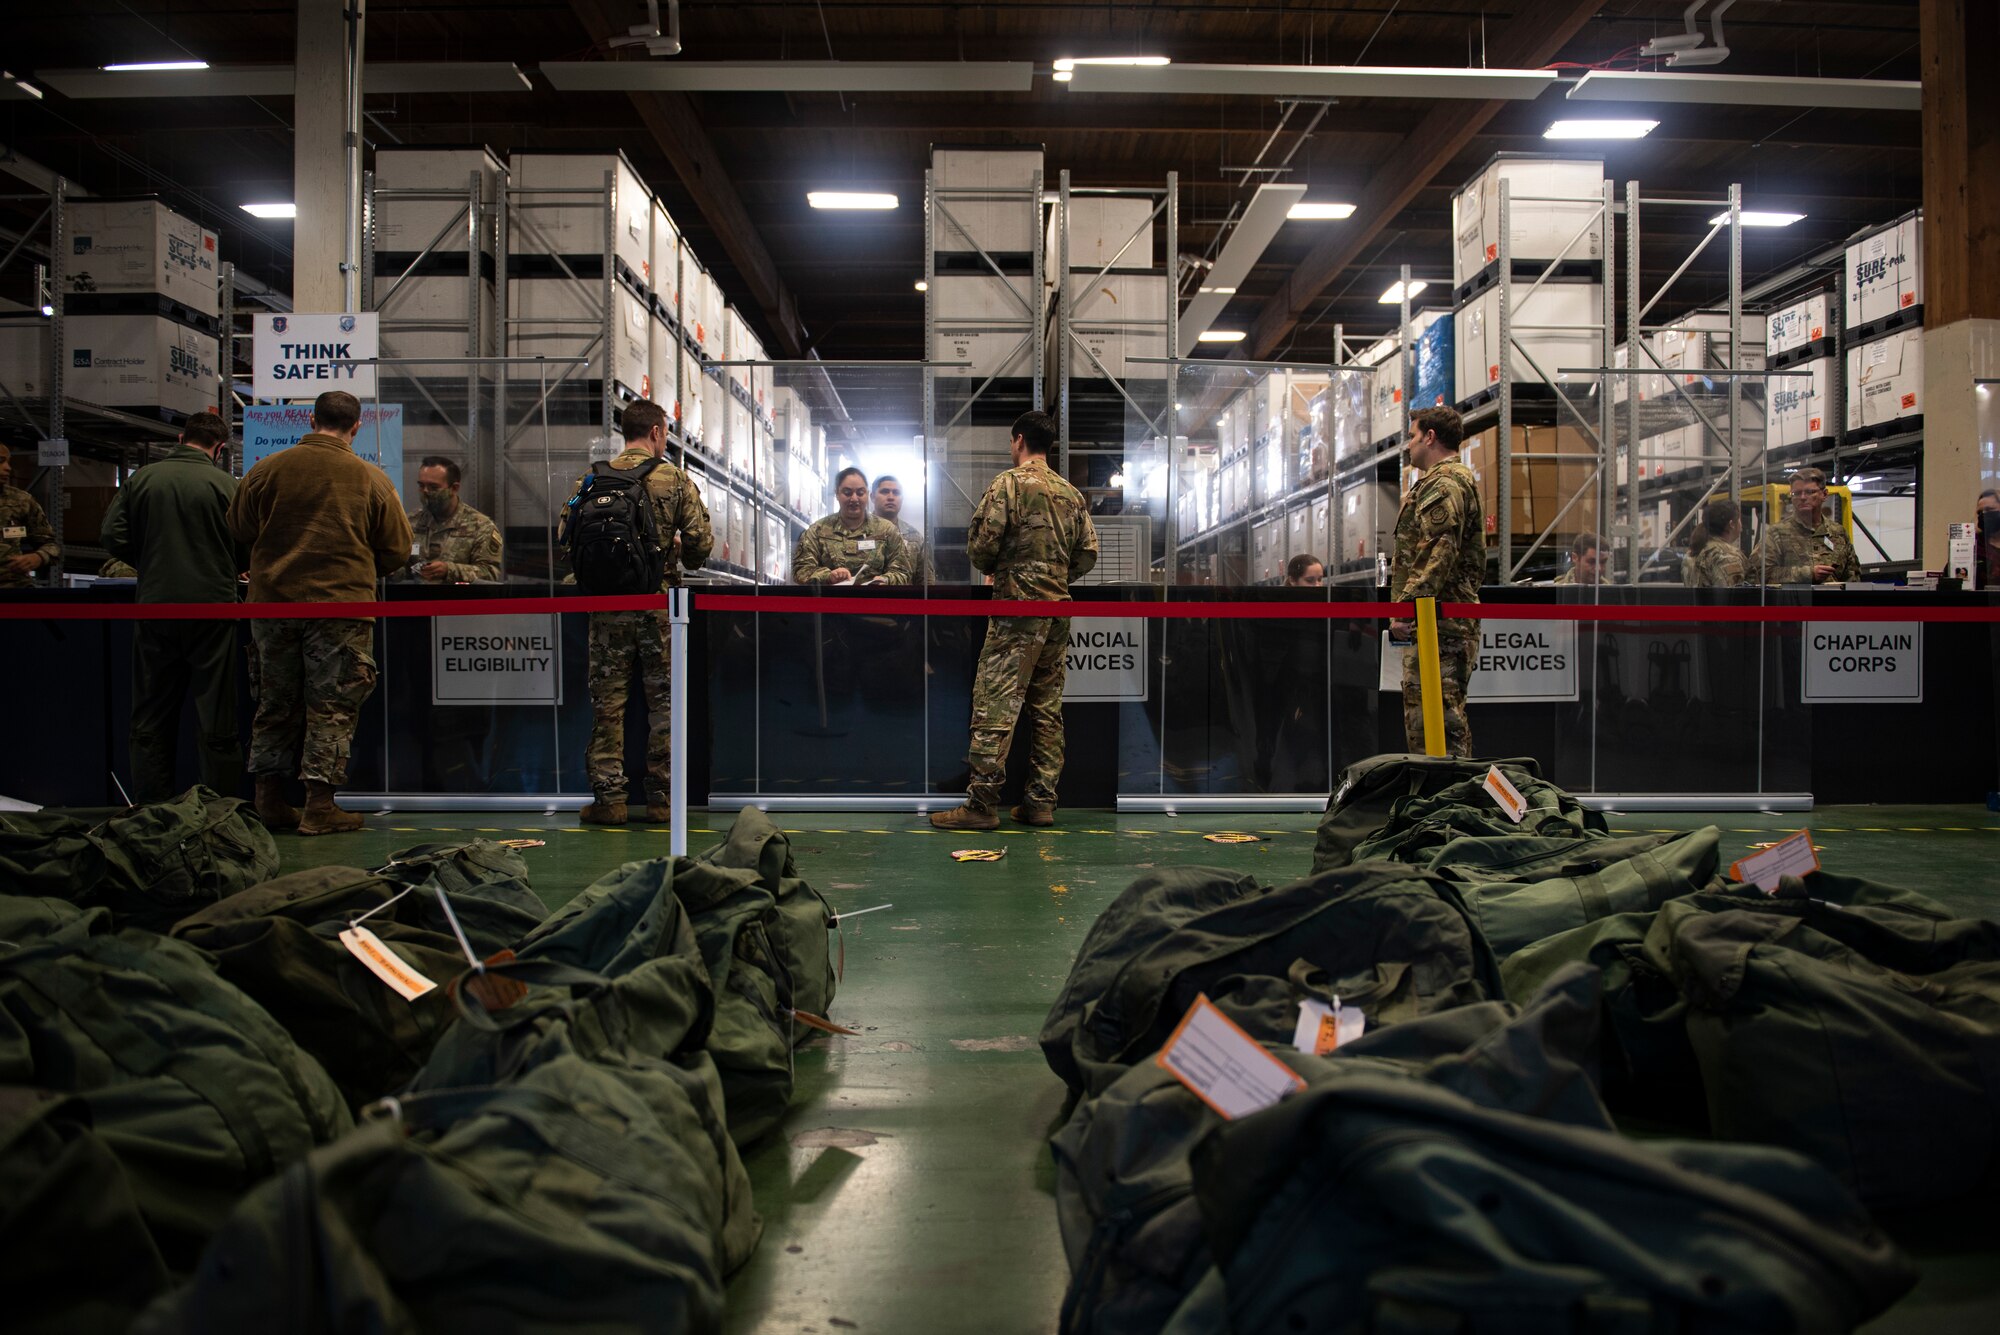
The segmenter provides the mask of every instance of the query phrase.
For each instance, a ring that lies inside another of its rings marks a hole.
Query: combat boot
[[[257,774],[255,778],[254,810],[261,822],[270,830],[288,830],[298,828],[301,822],[300,812],[286,801],[284,794],[284,777],[277,774]]]
[[[326,782],[307,780],[307,802],[298,822],[298,833],[303,836],[356,832],[365,828],[365,820],[361,814],[344,810],[334,803],[334,786]]]
[[[996,829],[1000,822],[995,808],[968,802],[950,810],[931,814],[930,823],[936,828],[950,830],[974,830],[983,831]]]
[[[1055,825],[1055,809],[1053,805],[1042,805],[1025,801],[1011,809],[1010,815],[1017,824],[1036,827],[1049,827]]]
[[[612,802],[594,800],[579,812],[579,823],[586,825],[624,825],[628,819],[628,807],[624,801]]]

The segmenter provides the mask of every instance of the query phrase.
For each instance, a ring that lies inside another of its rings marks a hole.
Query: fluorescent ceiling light
[[[1052,76],[1055,82],[1069,82],[1073,80],[1074,76],[1073,71],[1057,69]]]
[[[23,78],[14,74],[10,71],[0,70],[0,99],[9,100],[20,100],[24,98],[43,99],[43,91]]]
[[[917,280],[914,284],[914,289],[920,293],[928,291],[928,282],[924,280]]]
[[[192,70],[182,66],[130,67],[116,73],[98,69],[62,69],[38,71],[36,77],[69,99],[113,99],[253,97],[293,97],[296,88],[293,65],[200,66],[201,80],[179,77]],[[364,91],[372,94],[451,93],[517,93],[531,91],[532,85],[525,73],[510,62],[368,62],[363,74]]]
[[[818,92],[1032,92],[1036,66],[1030,62],[907,61],[826,61],[702,62],[671,60],[589,61],[544,62],[539,68],[554,88],[563,91]]]
[[[807,196],[809,205],[815,209],[828,210],[864,210],[883,211],[896,209],[900,203],[895,194],[883,193],[835,191],[810,191]]]
[[[1243,341],[1246,336],[1245,331],[1237,330],[1216,330],[1212,329],[1205,331],[1198,335],[1198,342],[1217,344],[1231,344]]]
[[[297,207],[294,202],[267,202],[245,204],[241,206],[244,211],[256,217],[264,219],[296,219]]]
[[[1378,299],[1379,304],[1400,304],[1404,298],[1403,286],[1400,280],[1388,288]],[[1412,279],[1410,284],[1409,295],[1412,298],[1427,288],[1428,284],[1425,280]]]
[[[1568,100],[1600,101],[1813,107],[1917,112],[1921,109],[1921,83],[1913,81],[1592,70],[1567,90]]]
[[[1292,206],[1287,215],[1290,220],[1344,220],[1352,216],[1356,210],[1356,206],[1349,203],[1313,203],[1301,202]]]
[[[108,64],[100,67],[103,71],[116,73],[135,72],[157,72],[206,70],[210,67],[207,62],[199,60],[173,61]]]
[[[1243,95],[1247,89],[1267,97],[1374,97],[1495,100],[1534,99],[1559,79],[1556,71],[1433,67],[1185,64],[1164,68],[1138,68],[1090,64],[1077,60],[1072,91],[1087,93],[1135,93],[1161,95]]]
[[[1766,227],[1782,227],[1789,226],[1803,219],[1806,215],[1794,212],[1753,210],[1740,210],[1740,218],[1743,226]],[[1710,226],[1726,225],[1730,215],[1725,211],[1710,219]]]
[[[1657,127],[1658,121],[1639,119],[1561,119],[1551,124],[1544,133],[1544,138],[1550,140],[1595,139],[1641,139]]]
[[[1156,68],[1171,65],[1171,58],[1164,56],[1108,56],[1104,57],[1059,58],[1054,61],[1053,70],[1060,74],[1073,72],[1077,66],[1133,67]]]
[[[1201,294],[1234,295],[1238,289],[1233,286],[1202,286],[1197,290]]]

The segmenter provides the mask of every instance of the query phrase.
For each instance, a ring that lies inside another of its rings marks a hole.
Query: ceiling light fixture
[[[103,71],[120,73],[133,72],[170,72],[207,70],[209,66],[207,62],[199,60],[173,61],[108,64],[100,67]]]
[[[1239,290],[1233,286],[1223,286],[1217,287],[1203,286],[1198,289],[1199,294],[1234,295]]]
[[[925,280],[917,280],[914,284],[915,291],[921,293],[929,291],[929,283]]]
[[[1742,225],[1748,227],[1786,227],[1804,219],[1804,213],[1744,209],[1739,212]],[[1725,211],[1710,219],[1710,226],[1727,225],[1730,215]]]
[[[1404,300],[1403,283],[1399,280],[1387,289],[1378,299],[1378,304],[1399,304]],[[1410,284],[1409,295],[1412,299],[1418,294],[1427,288],[1428,284],[1425,280],[1412,279]]]
[[[261,219],[295,219],[297,214],[297,205],[292,202],[266,202],[245,204],[240,207],[246,212]]]
[[[1657,127],[1658,121],[1641,119],[1562,119],[1554,122],[1545,131],[1544,138],[1550,140],[1617,139],[1641,139]]]
[[[807,197],[810,207],[823,210],[850,210],[881,211],[894,210],[900,206],[897,195],[886,193],[836,191],[810,191]]]
[[[1355,214],[1356,206],[1350,203],[1313,203],[1301,202],[1292,206],[1287,215],[1290,220],[1344,220]]]
[[[1109,56],[1105,57],[1071,57],[1059,58],[1054,61],[1054,70],[1058,73],[1072,73],[1078,65],[1158,68],[1171,65],[1171,58],[1164,56]]]
[[[1198,341],[1202,343],[1223,344],[1231,344],[1243,341],[1246,336],[1245,331],[1237,330],[1218,330],[1212,329],[1202,332],[1198,337]]]
[[[39,100],[43,98],[42,90],[22,77],[14,74],[10,71],[0,70],[0,82],[17,89],[20,95]],[[12,94],[0,94],[0,96],[14,97]]]

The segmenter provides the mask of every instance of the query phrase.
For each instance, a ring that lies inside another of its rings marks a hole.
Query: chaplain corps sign
[[[254,316],[253,360],[253,396],[262,399],[311,399],[324,391],[339,389],[365,398],[376,394],[376,367],[371,363],[379,354],[379,327],[376,313],[334,314],[286,314]]]

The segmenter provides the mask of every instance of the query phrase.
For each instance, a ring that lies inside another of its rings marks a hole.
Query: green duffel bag
[[[1539,764],[1531,758],[1521,757],[1487,760],[1433,757],[1409,753],[1387,753],[1347,765],[1332,792],[1318,828],[1312,867],[1314,873],[1348,865],[1362,859],[1355,847],[1387,826],[1393,806],[1404,799],[1425,796],[1470,778],[1477,779],[1496,763],[1521,790],[1540,781]]]
[[[1508,774],[1524,800],[1527,811],[1518,823],[1507,815],[1483,785],[1484,768],[1477,776],[1468,776],[1429,792],[1396,799],[1391,803],[1388,818],[1379,830],[1359,840],[1352,849],[1353,861],[1384,859],[1423,865],[1439,850],[1462,836],[1506,836],[1530,834],[1546,837],[1587,839],[1606,836],[1607,826],[1601,815],[1583,807],[1573,796],[1553,784],[1524,774]]]
[[[1132,1065],[1156,1053],[1200,994],[1219,994],[1228,979],[1291,979],[1362,1009],[1371,1028],[1502,995],[1494,959],[1452,885],[1398,864],[1373,863],[1341,869],[1243,897],[1191,918],[1123,961],[1097,997],[1088,1004],[1072,1036],[1071,1054],[1085,1092],[1100,1092]],[[1293,1029],[1287,1020],[1278,1033],[1250,1032],[1261,1041],[1284,1041]]]
[[[1535,942],[1615,914],[1652,911],[1667,902],[1715,885],[1719,860],[1719,829],[1711,826],[1680,835],[1623,840],[1579,840],[1561,855],[1546,850],[1534,857],[1493,865],[1446,863],[1443,855],[1484,841],[1464,838],[1446,846],[1430,867],[1433,872],[1460,885],[1464,903],[1500,961]]]
[[[139,1312],[173,1283],[117,1156],[93,1130],[88,1107],[79,1099],[36,1089],[0,1085],[0,1290],[7,1294],[9,1329],[19,1335],[123,1335]]]
[[[1058,1215],[1071,1272],[1059,1328],[1067,1335],[1121,1335],[1159,1331],[1211,1265],[1189,1162],[1192,1146],[1223,1120],[1167,1071],[1152,1062],[1135,1066],[1097,1097],[1083,1101],[1052,1142]],[[1269,1046],[1272,1055],[1308,1079],[1322,1077],[1334,1065],[1436,1083],[1490,1106],[1599,1126],[1607,1120],[1585,1068],[1596,1034],[1596,982],[1590,971],[1577,967],[1524,1010],[1497,1001],[1470,1004],[1364,1034],[1325,1059],[1304,1055],[1281,1043]],[[1226,993],[1215,1004],[1245,1027],[1259,1026],[1261,1017],[1241,1007],[1242,994]],[[1293,1017],[1303,996],[1289,999]]]
[[[471,983],[452,988],[461,1019],[442,1036],[409,1092],[425,1093],[517,1084],[525,1073],[562,1057],[577,1056],[613,1074],[643,1098],[701,1171],[701,1189],[684,1203],[713,1234],[717,1267],[726,1274],[748,1259],[762,1230],[726,1112],[724,1081],[710,1049],[719,1008],[692,921],[664,873],[688,861],[637,862],[595,884],[519,946],[519,958],[483,970],[496,987],[518,982],[532,989],[519,1003],[492,1010]]]
[[[1250,876],[1203,866],[1151,870],[1128,885],[1090,926],[1063,986],[1045,1021],[1038,1041],[1051,1068],[1074,1090],[1084,1084],[1072,1051],[1076,1028],[1090,1004],[1097,1000],[1131,960],[1188,922],[1219,907],[1261,892],[1262,886]]]
[[[275,841],[248,803],[196,786],[171,801],[136,807],[95,825],[52,811],[0,814],[0,894],[53,897],[114,912],[120,925],[164,931],[186,914],[276,875],[279,863]]]
[[[209,906],[175,924],[173,935],[210,953],[223,977],[254,997],[326,1068],[353,1107],[362,1105],[411,1081],[455,1013],[442,987],[409,1000],[379,980],[340,940],[340,933],[357,920],[416,973],[440,985],[464,970],[468,962],[435,892],[445,889],[460,930],[482,960],[510,946],[539,925],[544,910],[527,883],[527,868],[517,852],[485,840],[465,845],[427,844],[398,853],[377,872],[333,865],[290,872]]]
[[[1304,1090],[1258,1113],[1221,1124],[1192,1151],[1194,1189],[1216,1268],[1165,1328],[1174,1335],[1225,1331],[1540,1332],[1830,1332],[1851,1330],[1910,1290],[1917,1273],[1832,1175],[1800,1155],[1759,1146],[1634,1141],[1615,1132],[1489,1106],[1445,1087],[1330,1063]]]
[[[349,1111],[323,1069],[254,1000],[218,976],[209,960],[191,945],[135,929],[115,930],[110,913],[53,901],[0,898],[0,1085],[34,1086],[74,1095],[87,1107],[98,1137],[118,1158],[162,1256],[173,1270],[190,1268],[207,1238],[248,1188],[350,1127]]]
[[[161,1300],[133,1327],[134,1335],[211,1335],[215,1332],[283,1332],[287,1335],[470,1335],[645,1331],[706,1333],[721,1329],[724,1286],[704,1208],[711,1188],[702,1167],[656,1104],[609,1068],[574,1056],[561,1056],[526,1071],[506,1086],[401,1097],[346,1137],[294,1165],[244,1201],[209,1247],[191,1283]]]
[[[740,810],[725,841],[699,855],[699,860],[719,867],[754,871],[759,885],[773,897],[773,911],[767,918],[766,929],[787,1005],[822,1018],[830,1015],[839,979],[827,936],[835,925],[836,915],[829,901],[797,873],[789,840],[760,809],[748,806]],[[793,1043],[804,1041],[813,1031],[805,1027],[794,1027]]]

